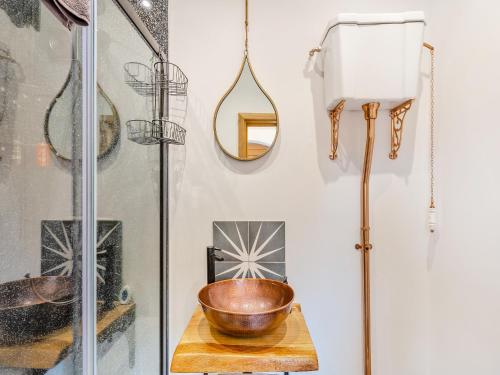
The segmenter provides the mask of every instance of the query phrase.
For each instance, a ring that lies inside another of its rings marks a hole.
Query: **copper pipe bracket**
[[[356,244],[355,247],[356,250],[362,250],[367,251],[372,250],[373,246],[372,244],[367,244],[363,246],[362,244]]]
[[[411,99],[393,108],[390,112],[391,124],[391,151],[388,157],[393,160],[397,158],[399,149],[400,149],[402,138],[404,123],[404,119],[407,112],[410,108],[412,103]]]
[[[338,142],[338,136],[340,121],[340,116],[344,108],[345,100],[341,100],[334,109],[329,112],[329,115],[331,123],[331,148],[329,158],[333,160],[337,159],[338,155],[337,156]]]

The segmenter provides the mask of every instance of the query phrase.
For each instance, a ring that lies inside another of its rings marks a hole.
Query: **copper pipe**
[[[380,104],[376,102],[372,102],[363,105],[362,107],[367,124],[365,152],[361,188],[361,229],[360,231],[361,243],[356,244],[356,249],[362,250],[363,286],[363,303],[364,325],[364,355],[365,375],[371,375],[371,322],[370,299],[370,262],[369,253],[372,248],[370,241],[369,204],[369,183],[375,137],[375,122]]]

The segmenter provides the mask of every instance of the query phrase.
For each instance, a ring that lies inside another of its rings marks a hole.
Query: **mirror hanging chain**
[[[245,50],[244,51],[245,57],[248,53],[248,0],[245,0],[245,42],[244,46]]]

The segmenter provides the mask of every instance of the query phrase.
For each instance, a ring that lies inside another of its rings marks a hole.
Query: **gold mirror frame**
[[[261,85],[255,74],[249,58],[248,45],[248,0],[245,0],[245,35],[244,56],[238,73],[233,83],[219,101],[214,113],[213,120],[213,130],[216,141],[221,150],[228,156],[236,160],[243,161],[252,161],[261,158],[269,153],[273,148],[278,138],[280,132],[278,111],[274,102]],[[276,118],[276,133],[272,143],[265,152],[254,158],[242,158],[232,154],[224,148],[217,134],[217,130],[216,126],[218,113],[222,104],[233,90],[239,81],[245,67],[245,64],[248,64],[251,75],[259,89],[272,105]]]
[[[256,77],[248,56],[248,52],[246,50],[244,57],[238,73],[233,83],[232,84],[220,100],[215,110],[213,120],[213,130],[216,141],[218,145],[225,154],[230,157],[237,160],[242,161],[252,161],[261,158],[269,153],[273,148],[278,138],[279,134],[279,117],[277,109],[275,104],[271,97],[267,93],[263,88]],[[252,77],[264,96],[268,99],[272,106],[276,116],[276,133],[274,139],[272,143],[267,150],[258,156],[253,158],[242,158],[238,156],[234,155],[225,149],[220,140],[217,134],[217,130],[216,126],[217,122],[217,116],[220,108],[222,104],[229,95],[233,90],[239,81],[243,72],[246,63],[247,63]]]

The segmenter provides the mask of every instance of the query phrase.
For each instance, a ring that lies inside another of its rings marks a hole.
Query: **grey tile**
[[[282,281],[286,275],[285,268],[285,263],[283,262],[280,262],[276,263],[259,263],[259,265],[263,268],[260,268],[260,272],[262,273],[265,278],[278,280]]]
[[[286,274],[285,253],[285,222],[281,221],[265,222],[251,222],[219,221],[213,223],[213,240],[214,246],[221,248],[223,252],[224,261],[215,263],[216,281],[237,277],[261,277],[282,280]]]
[[[281,221],[279,222],[249,222],[249,234],[251,250],[255,251],[257,257],[256,262],[285,262],[285,222]]]
[[[224,261],[222,262],[216,262],[215,267],[216,281],[218,281],[233,278],[238,271],[237,267],[241,266],[241,262],[228,262]]]
[[[240,258],[234,257],[231,258],[231,254],[246,253],[248,252],[248,222],[223,221],[213,222],[213,245],[223,250],[228,261],[231,260],[241,260]]]

